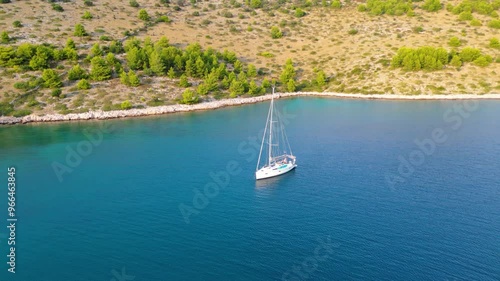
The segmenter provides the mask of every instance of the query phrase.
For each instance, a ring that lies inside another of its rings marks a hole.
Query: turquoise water
[[[0,128],[0,214],[0,280],[54,281],[81,280],[442,280],[500,280],[500,101],[463,102],[452,101],[378,101],[296,98],[276,102],[287,122],[286,129],[299,167],[285,176],[256,183],[254,173],[257,160],[255,143],[264,125],[269,103],[227,108],[221,110],[101,122],[38,124]],[[17,183],[16,274],[7,273],[7,167],[15,165]]]

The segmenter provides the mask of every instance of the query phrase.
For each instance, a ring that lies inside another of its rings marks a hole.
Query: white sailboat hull
[[[290,163],[286,164],[276,164],[272,166],[267,166],[263,167],[256,172],[256,178],[257,180],[262,179],[269,178],[281,175],[286,173],[294,169],[294,168],[298,166],[294,163]]]

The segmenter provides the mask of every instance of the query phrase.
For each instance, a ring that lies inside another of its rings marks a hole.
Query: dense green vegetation
[[[79,90],[86,90],[92,87],[92,82],[104,81],[119,77],[122,84],[131,87],[137,87],[142,84],[141,77],[167,76],[171,79],[178,79],[178,86],[189,88],[183,94],[178,102],[192,104],[200,101],[202,97],[207,95],[236,97],[242,95],[259,95],[264,94],[271,84],[263,72],[252,64],[246,64],[239,60],[235,53],[226,50],[222,52],[217,51],[211,48],[203,49],[198,43],[190,44],[184,49],[170,45],[167,38],[163,37],[155,42],[148,38],[142,41],[136,38],[130,38],[122,44],[118,41],[112,41],[106,47],[96,43],[84,54],[78,54],[75,42],[69,39],[64,47],[59,47],[47,44],[37,45],[26,43],[15,46],[0,46],[0,66],[12,69],[19,72],[42,71],[40,80],[31,78],[24,82],[17,82],[15,88],[28,91],[44,88],[54,89],[51,95],[62,99],[66,97],[61,94],[61,88],[65,85],[73,85]],[[284,91],[295,91],[297,87],[296,74],[292,63],[290,59],[285,66],[281,79]],[[2,114],[12,113],[9,106],[3,105]],[[319,79],[321,85],[324,79]],[[132,107],[127,106],[122,109],[127,109]]]
[[[366,11],[367,12],[372,15],[381,15],[385,14],[398,16],[406,14],[413,14],[413,8],[411,2],[402,0],[366,0],[366,4],[362,4],[358,6],[358,10],[362,12]]]
[[[450,65],[454,67],[460,67],[463,63],[472,62],[476,65],[483,67],[488,65],[493,61],[491,56],[482,54],[480,50],[473,48],[467,47],[458,52],[454,51],[448,51],[442,48],[427,47],[413,48],[402,47],[398,51],[396,55],[392,58],[391,65],[396,68],[402,68],[408,71],[428,70],[430,71],[443,69],[446,65]]]

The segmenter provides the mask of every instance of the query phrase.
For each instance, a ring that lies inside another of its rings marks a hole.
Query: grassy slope
[[[61,45],[71,36],[84,49],[99,41],[101,34],[117,39],[122,38],[125,30],[134,29],[144,25],[137,17],[139,9],[144,8],[154,17],[156,13],[168,15],[173,20],[171,24],[160,23],[137,35],[140,39],[149,36],[154,39],[165,36],[174,44],[183,46],[193,42],[200,42],[203,47],[211,46],[219,50],[228,49],[236,52],[242,60],[270,70],[272,76],[277,78],[286,59],[292,57],[299,70],[299,79],[312,79],[314,68],[323,69],[332,80],[327,89],[331,91],[418,94],[423,93],[480,93],[498,92],[500,88],[500,63],[493,63],[484,69],[468,63],[459,70],[449,67],[445,70],[430,72],[407,72],[392,69],[384,65],[401,46],[416,47],[426,45],[449,48],[447,44],[450,37],[456,36],[464,40],[464,46],[476,47],[495,58],[500,56],[500,51],[488,48],[489,39],[498,35],[498,30],[485,26],[490,17],[474,14],[474,16],[483,22],[483,26],[473,27],[467,22],[458,22],[458,17],[444,10],[432,14],[416,7],[416,17],[398,16],[382,16],[374,17],[357,11],[355,5],[348,5],[339,10],[327,8],[312,8],[305,17],[299,19],[290,14],[274,11],[275,17],[261,10],[256,10],[255,16],[241,8],[226,7],[235,17],[227,18],[218,14],[225,8],[222,1],[208,1],[197,3],[197,7],[183,6],[181,11],[174,11],[172,3],[169,7],[159,4],[160,0],[139,0],[140,8],[129,7],[128,0],[95,0],[92,7],[84,6],[80,0],[60,4],[66,10],[62,12],[53,11],[49,3],[38,0],[14,1],[9,4],[1,4],[0,9],[0,30],[5,30],[18,39],[16,43],[27,42],[37,43],[46,42]],[[45,113],[54,111],[54,104],[65,103],[69,108],[100,109],[105,100],[119,102],[129,99],[134,104],[143,104],[154,96],[170,99],[176,98],[182,90],[176,87],[176,82],[164,77],[142,77],[144,85],[137,88],[128,88],[120,84],[118,79],[93,84],[93,88],[83,94],[75,89],[73,84],[66,83],[63,92],[68,96],[62,100],[56,100],[49,95],[50,90],[45,90],[36,98],[47,105],[43,108],[35,108],[36,112]],[[22,80],[23,74],[7,74],[0,77],[1,95],[15,95],[22,92],[12,87],[13,82]],[[74,24],[82,22],[91,34],[90,39],[80,39],[72,36]],[[285,37],[272,40],[269,34],[270,26],[281,24]],[[95,17],[90,20],[81,20],[84,11],[90,11]],[[19,19],[25,27],[15,29],[11,24]],[[271,58],[258,56],[259,52],[269,52],[275,56]],[[350,29],[355,29],[359,32],[353,36],[349,34]],[[415,27],[422,27],[424,32],[414,32]],[[193,11],[198,11],[201,16],[192,16]],[[442,2],[445,6],[448,2],[457,5],[458,1]],[[215,9],[209,8],[209,3],[215,4]],[[202,22],[206,20],[211,22],[207,25]]]

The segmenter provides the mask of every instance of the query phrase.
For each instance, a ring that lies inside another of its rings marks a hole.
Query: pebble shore
[[[49,114],[40,116],[36,115],[29,115],[22,117],[0,117],[0,125],[24,124],[34,122],[52,122],[82,120],[99,120],[119,118],[144,116],[165,114],[169,113],[195,111],[202,110],[210,110],[228,106],[233,106],[256,103],[271,99],[271,95],[254,97],[227,99],[200,103],[193,105],[171,105],[152,107],[138,109],[107,111],[92,111],[84,113],[58,114]],[[282,98],[302,96],[332,97],[337,98],[372,99],[397,100],[452,100],[481,99],[500,99],[500,94],[486,94],[482,95],[466,94],[440,95],[406,95],[384,94],[350,94],[327,92],[296,92],[292,93],[279,93],[275,94],[275,98]]]

